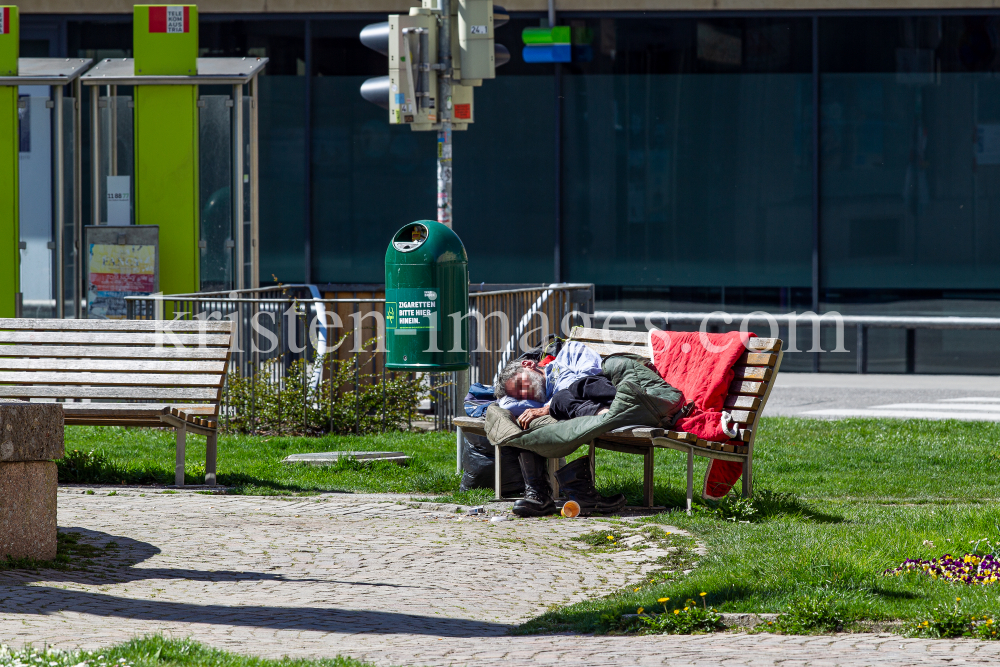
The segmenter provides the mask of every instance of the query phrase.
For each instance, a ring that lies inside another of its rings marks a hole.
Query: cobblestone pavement
[[[649,665],[826,665],[995,664],[1000,662],[1000,645],[982,642],[909,640],[886,634],[807,637],[731,634],[689,637],[504,636],[512,626],[550,607],[608,593],[641,577],[651,566],[628,551],[599,558],[569,538],[598,528],[600,520],[487,522],[454,514],[454,506],[403,505],[384,496],[330,495],[290,499],[121,491],[97,490],[93,496],[68,487],[59,493],[60,530],[79,532],[95,546],[117,543],[87,571],[0,572],[0,638],[7,643],[96,648],[152,632],[195,639],[220,648],[266,656],[328,657],[341,653],[383,665]]]

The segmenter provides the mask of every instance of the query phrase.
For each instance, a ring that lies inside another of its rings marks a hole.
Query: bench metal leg
[[[743,462],[742,477],[742,494],[743,498],[750,498],[752,495],[752,466],[749,458]]]
[[[175,472],[175,486],[183,486],[185,482],[185,459],[186,431],[185,427],[176,429],[176,449]]]
[[[501,450],[500,446],[495,446],[495,499],[498,500],[502,499],[501,480]]]
[[[654,455],[655,451],[653,447],[649,447],[647,452],[643,454],[643,478],[644,502],[646,507],[652,507],[654,503]]]
[[[590,468],[591,480],[594,481],[596,487],[596,446],[593,440],[589,445],[589,453],[588,453],[590,464]]]
[[[463,445],[463,432],[462,428],[456,426],[456,457],[457,471],[460,475],[463,471],[462,467]]]
[[[209,486],[216,486],[217,448],[218,433],[213,433],[210,435],[206,436],[206,467],[205,484]]]
[[[688,450],[687,463],[687,479],[686,502],[686,511],[689,516],[692,512],[693,490],[693,477],[694,457],[693,448]]]

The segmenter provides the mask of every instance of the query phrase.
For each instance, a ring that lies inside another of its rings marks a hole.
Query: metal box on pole
[[[385,312],[387,344],[387,369],[423,372],[442,372],[466,370],[469,366],[468,332],[468,258],[462,242],[452,229],[438,222],[423,220],[406,225],[395,234],[387,249],[385,260],[386,300]]]

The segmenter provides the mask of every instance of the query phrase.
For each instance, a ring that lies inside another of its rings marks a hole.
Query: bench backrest
[[[94,320],[26,319],[0,319],[0,398],[89,399],[112,399],[119,402],[194,403],[215,405],[218,414],[233,335],[233,323],[228,321]]]
[[[780,366],[782,355],[782,341],[777,338],[765,338],[753,337],[748,340],[748,349],[743,353],[734,366],[735,376],[725,400],[725,407],[744,431],[741,439],[751,445],[759,417],[769,396],[773,380]],[[581,342],[597,352],[604,358],[611,354],[628,353],[640,355],[652,359],[652,351],[648,344],[648,332],[610,330],[575,327],[569,339]]]

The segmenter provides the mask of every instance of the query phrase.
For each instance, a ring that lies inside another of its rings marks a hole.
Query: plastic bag
[[[462,464],[464,472],[460,487],[461,492],[476,488],[495,488],[494,448],[485,436],[464,433]],[[508,447],[501,447],[501,492],[504,498],[524,494],[524,483],[518,459],[518,450]]]

